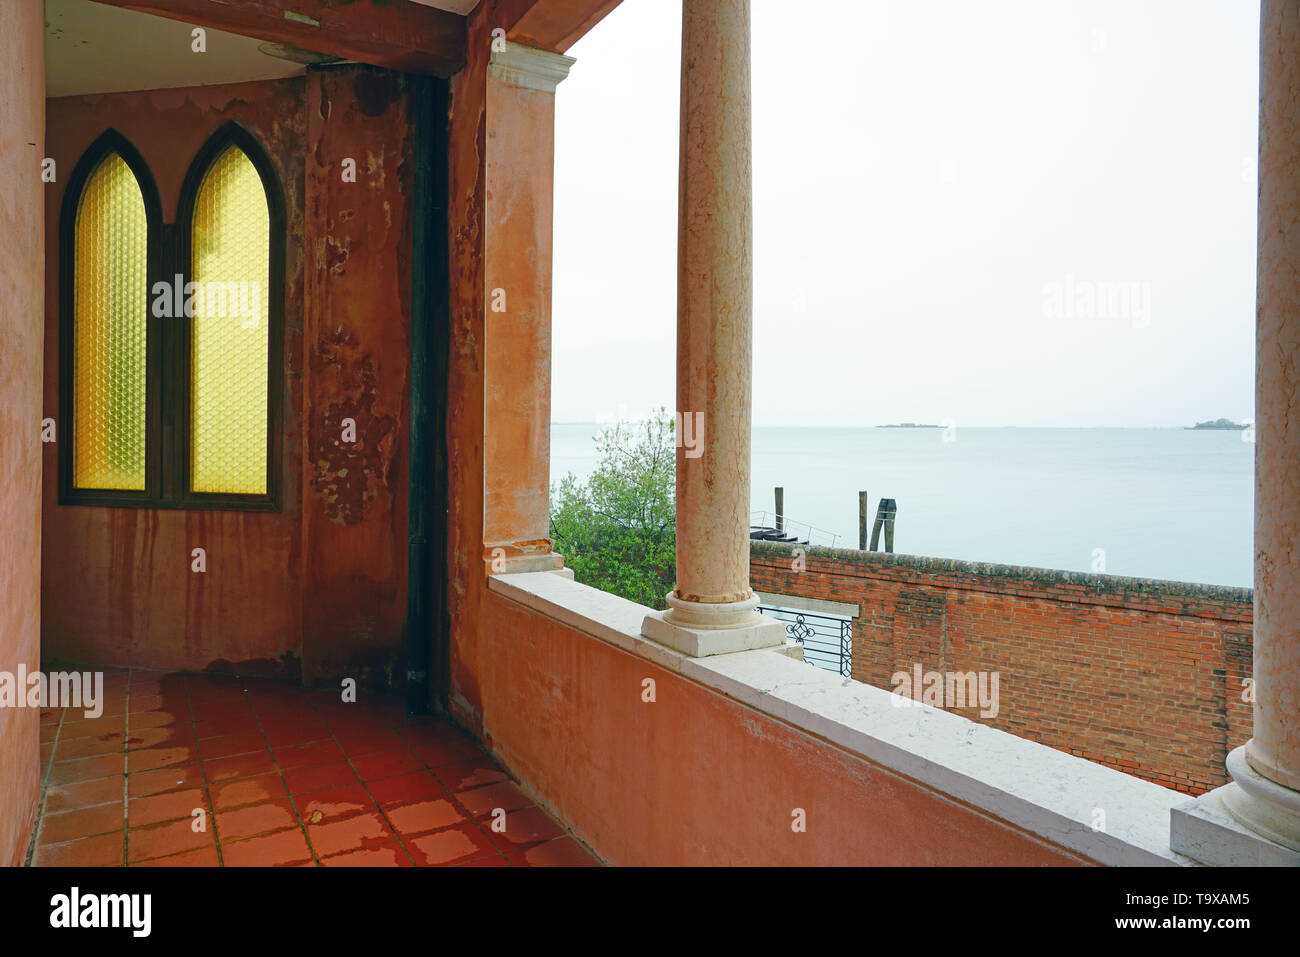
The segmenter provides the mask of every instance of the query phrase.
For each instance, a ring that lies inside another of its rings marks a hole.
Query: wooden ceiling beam
[[[562,53],[567,50],[619,4],[622,0],[492,0],[494,8],[490,17],[493,26],[500,26],[507,30],[508,39],[535,48]]]

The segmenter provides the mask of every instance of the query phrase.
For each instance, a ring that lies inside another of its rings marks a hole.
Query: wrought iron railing
[[[852,640],[851,619],[765,605],[758,608],[759,612],[786,623],[786,635],[803,645],[805,662],[846,677],[852,677]]]
[[[779,526],[782,531],[805,544],[832,548],[837,547],[840,535],[805,523],[792,520],[783,515],[778,515],[773,511],[754,509],[751,513],[750,524],[752,530],[756,528],[775,528]]]

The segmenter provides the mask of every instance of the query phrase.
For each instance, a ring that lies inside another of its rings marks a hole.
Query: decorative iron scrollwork
[[[815,630],[806,623],[803,615],[797,615],[795,622],[786,625],[786,630],[788,635],[796,641],[803,644],[807,638],[811,637],[816,634]]]

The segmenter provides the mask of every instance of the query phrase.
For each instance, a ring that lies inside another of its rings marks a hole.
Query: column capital
[[[492,52],[488,67],[489,77],[509,85],[545,92],[554,92],[559,83],[565,79],[576,59],[560,54],[533,48],[513,42],[506,42],[505,49]]]

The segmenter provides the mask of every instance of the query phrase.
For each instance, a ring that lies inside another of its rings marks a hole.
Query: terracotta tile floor
[[[343,703],[337,691],[305,691],[290,683],[261,679],[112,669],[105,672],[103,715],[89,721],[76,709],[42,711],[43,799],[30,861],[36,865],[252,866],[263,865],[390,866],[500,866],[593,865],[597,861],[516,787],[471,738],[449,724],[432,718],[408,718],[397,698],[359,698],[358,703]]]

